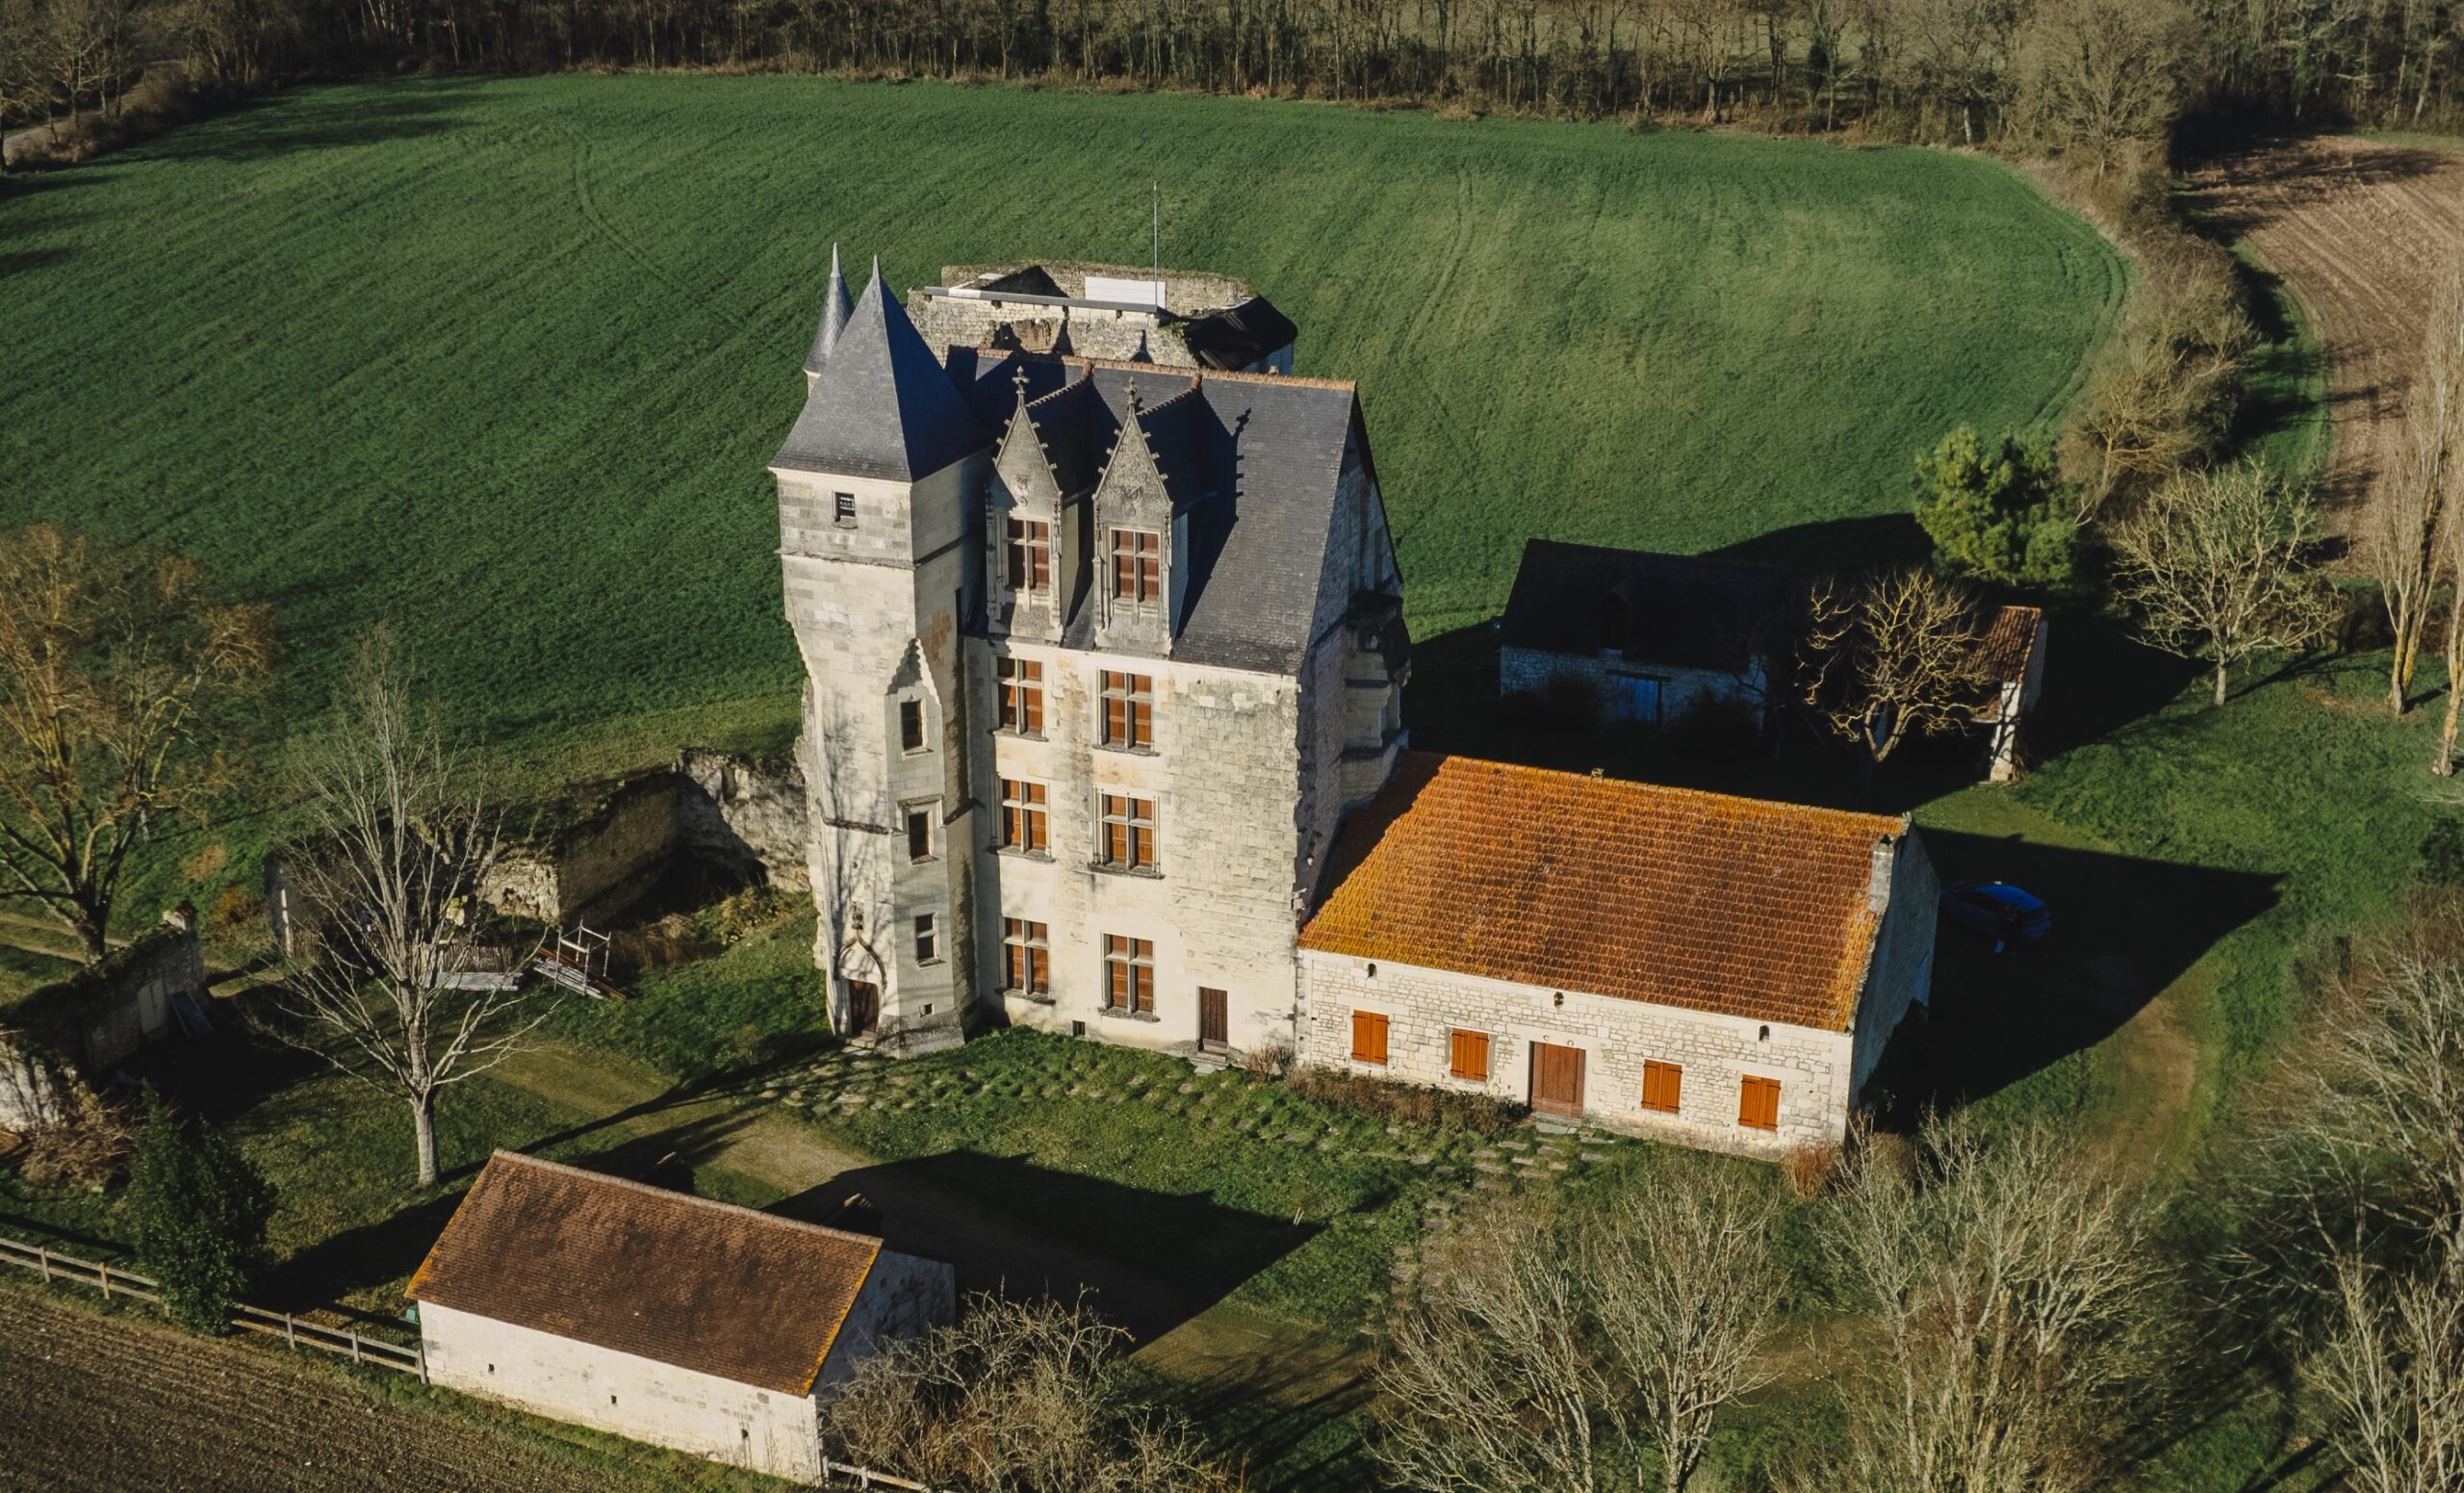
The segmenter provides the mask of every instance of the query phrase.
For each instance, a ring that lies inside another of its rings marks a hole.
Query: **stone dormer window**
[[[834,523],[836,527],[853,528],[857,522],[857,506],[855,495],[848,492],[835,492],[833,496],[833,511]]]
[[[927,745],[922,704],[920,700],[910,699],[899,702],[900,739],[902,750],[911,753],[923,752]]]
[[[1007,521],[1007,574],[1012,588],[1023,592],[1044,592],[1051,588],[1051,527],[1047,522],[1013,519]]]
[[[1162,601],[1162,556],[1161,534],[1151,530],[1119,528],[1110,531],[1113,583],[1112,594],[1114,601],[1140,606],[1156,605]]]

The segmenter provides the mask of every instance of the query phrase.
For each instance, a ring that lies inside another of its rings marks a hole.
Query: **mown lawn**
[[[463,718],[527,739],[564,775],[661,759],[686,740],[774,743],[789,730],[798,680],[781,612],[765,463],[791,419],[831,243],[884,256],[896,288],[932,280],[940,265],[1023,254],[1141,260],[1147,250],[1147,183],[1163,183],[1166,259],[1249,276],[1297,319],[1299,372],[1359,379],[1421,636],[1487,617],[1502,601],[1526,535],[1695,550],[1742,545],[1828,560],[1903,533],[1911,458],[1951,424],[2042,425],[2061,413],[2120,296],[2122,267],[2098,237],[1999,164],[1938,153],[1352,112],[1306,105],[758,78],[646,77],[405,81],[300,90],[82,167],[0,186],[0,338],[14,374],[0,386],[0,524],[41,518],[180,547],[281,610],[298,709],[321,706],[344,636],[381,617],[398,626]]]

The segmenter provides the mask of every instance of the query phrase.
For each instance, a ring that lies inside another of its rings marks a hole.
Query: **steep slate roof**
[[[1409,752],[1379,797],[1349,819],[1336,850],[1336,887],[1301,933],[1302,948],[1837,1032],[1852,1024],[1879,918],[1867,906],[1875,845],[1909,832],[1906,820]]]
[[[880,1241],[499,1150],[464,1198],[407,1288],[411,1299],[785,1394],[807,1395],[881,1248]]]
[[[1180,327],[1184,343],[1199,366],[1212,370],[1240,370],[1263,359],[1269,354],[1295,344],[1297,326],[1263,296],[1254,296],[1239,304],[1191,321]]]
[[[1013,364],[1022,360],[1030,373],[1031,417],[1066,487],[1062,463],[1087,461],[1099,474],[1129,417],[1128,393],[1134,383],[1142,404],[1142,421],[1176,504],[1192,502],[1191,566],[1183,624],[1172,656],[1203,664],[1290,674],[1299,669],[1311,637],[1345,452],[1357,414],[1351,383],[1276,375],[1207,373],[1177,367],[953,348],[947,353],[950,375],[982,422],[1000,427],[1015,407]],[[1092,588],[1064,635],[1072,647],[1092,646]]]
[[[852,313],[852,302],[842,274],[838,247],[834,244],[830,275],[825,292],[825,307],[805,367],[807,373],[816,373],[821,370]]]
[[[884,282],[878,268],[823,366],[803,409],[773,464],[786,469],[905,481],[935,473],[989,444],[991,440]]]
[[[1628,642],[1621,652],[1637,662],[1739,673],[1749,665],[1758,638],[1769,648],[1768,633],[1784,620],[1791,591],[1786,573],[1771,566],[1532,539],[1527,542],[1503,618],[1503,645],[1552,653],[1591,654],[1601,647],[1603,611],[1613,599],[1625,608]]]

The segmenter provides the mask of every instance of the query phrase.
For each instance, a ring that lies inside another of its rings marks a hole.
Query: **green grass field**
[[[1485,617],[1502,603],[1527,534],[1692,551],[1755,542],[1805,557],[1904,535],[1912,457],[1952,424],[2043,425],[2061,414],[2122,294],[2122,265],[2096,235],[2001,165],[1940,153],[1354,112],[1238,100],[651,76],[433,81],[305,89],[81,167],[0,186],[1,524],[41,518],[170,544],[211,562],[234,592],[276,603],[292,647],[295,709],[320,706],[341,635],[384,617],[403,631],[464,718],[554,748],[558,767],[600,769],[662,758],[685,740],[775,741],[789,730],[798,679],[781,611],[766,462],[792,418],[831,241],[885,256],[895,287],[929,281],[940,265],[1021,254],[1142,260],[1149,182],[1162,182],[1167,260],[1248,275],[1299,322],[1298,371],[1360,380],[1420,636]]]

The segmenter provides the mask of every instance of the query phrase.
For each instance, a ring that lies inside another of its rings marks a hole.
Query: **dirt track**
[[[325,1363],[300,1362],[255,1345],[197,1340],[132,1316],[103,1317],[13,1283],[0,1287],[0,1490],[53,1493],[603,1493],[661,1485],[656,1481],[571,1463],[506,1433],[457,1417],[388,1402]]]
[[[2244,237],[2268,270],[2281,277],[2308,313],[2328,355],[2332,450],[2325,481],[2329,502],[2345,519],[2364,500],[2393,450],[2434,268],[2464,240],[2464,150],[2415,147],[2337,137],[2270,142],[2210,164],[2193,176],[2193,200],[2226,231]]]

